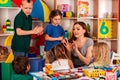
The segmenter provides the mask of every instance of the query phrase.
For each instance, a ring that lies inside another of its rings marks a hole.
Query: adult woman
[[[85,23],[83,22],[76,22],[75,24],[74,22],[73,29],[73,34],[71,39],[70,40],[65,42],[64,44],[67,48],[70,52],[71,50],[71,58],[73,62],[74,66],[75,67],[79,67],[87,65],[90,63],[92,56],[93,42],[93,41],[90,37],[87,31],[87,28]]]

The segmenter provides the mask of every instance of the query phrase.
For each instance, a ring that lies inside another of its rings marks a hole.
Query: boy
[[[27,74],[29,72],[30,68],[29,59],[27,57],[23,56],[19,56],[15,58],[12,63],[13,72],[14,72],[12,75],[12,79],[10,80],[33,80],[33,77]]]
[[[31,34],[36,34],[41,35],[39,34],[43,33],[43,27],[40,27],[36,26],[32,31],[32,16],[31,18],[30,14],[32,10],[33,2],[32,0],[22,0],[21,9],[21,10],[17,15],[15,18],[14,23],[14,28],[15,32],[14,36],[12,40],[12,45],[11,47],[13,51],[15,57],[18,56],[22,55],[23,56],[27,56],[27,54],[29,50],[30,42],[31,38]]]

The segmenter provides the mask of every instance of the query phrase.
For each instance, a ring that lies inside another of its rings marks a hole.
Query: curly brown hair
[[[29,59],[27,57],[23,56],[19,56],[15,58],[12,63],[13,70],[18,74],[26,74],[27,68],[27,67],[29,64]]]

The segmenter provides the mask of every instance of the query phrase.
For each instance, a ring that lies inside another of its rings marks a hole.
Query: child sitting
[[[70,58],[69,54],[67,50],[63,44],[60,44],[56,45],[51,49],[50,54],[53,54],[52,58],[53,56],[55,60],[52,62],[52,67],[53,71],[58,70],[67,69],[74,68],[73,65],[73,64]]]
[[[95,44],[94,43],[93,50],[93,54],[94,62],[89,65],[90,66],[108,66],[110,63],[110,50],[108,45],[106,44],[108,43],[100,42]]]
[[[33,77],[28,75],[27,73],[29,72],[30,68],[29,59],[27,57],[23,56],[18,56],[13,60],[12,64],[13,70],[15,73],[13,73],[12,78],[11,80],[33,80]]]

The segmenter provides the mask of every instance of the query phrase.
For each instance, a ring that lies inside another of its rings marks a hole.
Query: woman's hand
[[[63,39],[65,40],[62,40],[63,45],[66,47],[69,52],[70,52],[72,48],[71,43],[69,43],[67,39]]]
[[[76,42],[74,41],[73,40],[72,47],[73,49],[77,54],[78,50],[78,46]]]

